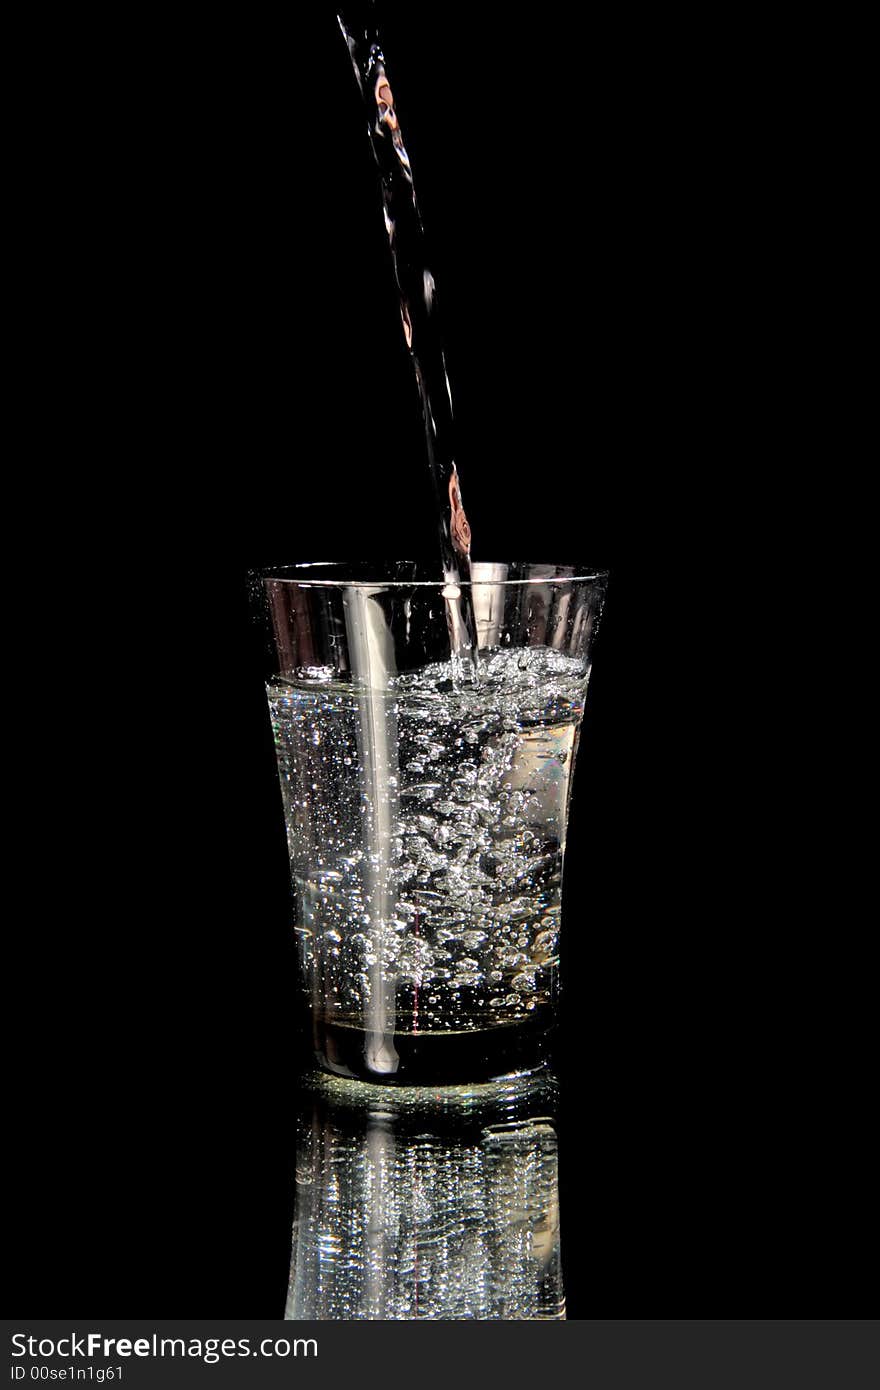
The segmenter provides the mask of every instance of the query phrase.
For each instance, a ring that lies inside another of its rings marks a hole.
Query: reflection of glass
[[[325,1077],[314,1083],[299,1130],[295,1221],[287,1318],[296,1320],[411,1319],[562,1319],[565,1315],[560,1257],[555,1078],[547,1071],[475,1087],[378,1089],[364,1083]]]

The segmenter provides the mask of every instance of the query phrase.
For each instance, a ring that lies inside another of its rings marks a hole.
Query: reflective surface
[[[565,1317],[560,1250],[557,1119],[558,1089],[555,1075],[545,1070],[480,1086],[379,1088],[356,1081],[316,1076],[309,1084],[298,1135],[295,1214],[287,1318],[308,1320],[415,1319],[559,1320]]]

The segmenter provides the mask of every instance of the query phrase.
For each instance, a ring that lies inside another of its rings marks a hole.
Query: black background
[[[363,113],[331,6],[300,23],[242,17],[126,42],[114,64],[85,64],[56,106],[31,105],[41,150],[21,212],[34,256],[23,286],[34,302],[20,356],[37,374],[20,479],[25,500],[7,524],[28,560],[10,563],[25,775],[21,817],[34,830],[20,917],[11,933],[10,1147],[18,1160],[14,1311],[33,1316],[281,1316],[289,1251],[296,1093],[290,1022],[293,966],[286,856],[260,669],[248,624],[245,572],[253,564],[434,553],[418,407],[401,334]],[[719,150],[712,136],[696,137],[692,98],[655,66],[655,42],[676,49],[676,34],[549,7],[524,19],[494,7],[386,5],[385,48],[430,243],[459,430],[459,464],[476,557],[597,564],[612,570],[577,772],[566,874],[565,1003],[558,1067],[563,1081],[562,1224],[571,1317],[658,1312],[766,1309],[777,1295],[836,1289],[827,1264],[844,1197],[823,1202],[814,1098],[833,1116],[833,1086],[784,915],[767,931],[766,902],[745,883],[754,853],[739,806],[754,796],[738,766],[734,713],[719,703],[742,673],[716,639],[740,632],[755,597],[742,589],[734,612],[721,605],[741,425],[719,382],[729,365],[712,330],[734,273],[710,249],[723,205],[702,191]],[[32,67],[63,70],[68,35],[54,30]],[[736,536],[742,562],[754,538]]]

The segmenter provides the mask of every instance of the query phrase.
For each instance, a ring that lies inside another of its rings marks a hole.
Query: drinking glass
[[[290,855],[301,992],[316,1060],[325,1072],[396,1084],[475,1082],[527,1069],[544,1061],[557,1006],[562,874],[572,776],[590,670],[591,649],[603,601],[607,574],[586,568],[531,564],[474,564],[470,585],[449,586],[425,566],[401,562],[381,565],[301,565],[262,572],[252,578],[265,619],[268,698]],[[460,605],[470,595],[479,646],[478,662],[451,658],[451,637],[462,630]]]

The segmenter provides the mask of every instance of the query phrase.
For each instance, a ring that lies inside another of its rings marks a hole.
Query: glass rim
[[[407,589],[418,588],[444,590],[449,582],[441,576],[429,578],[404,577],[381,574],[382,566],[398,568],[409,565],[417,575],[430,567],[425,561],[368,562],[364,561],[310,561],[289,565],[273,566],[252,570],[251,575],[257,581],[289,584],[301,588],[309,587],[335,589],[364,588]],[[507,568],[545,570],[549,572],[504,579],[489,575],[454,581],[460,589],[488,587],[513,587],[531,585],[564,585],[608,580],[610,570],[586,566],[546,565],[535,562],[508,562]],[[322,576],[309,574],[313,571],[337,570],[346,573],[349,577]],[[355,577],[357,570],[376,570],[374,578]],[[480,569],[500,562],[476,561],[472,567]]]

